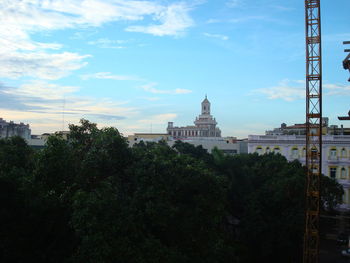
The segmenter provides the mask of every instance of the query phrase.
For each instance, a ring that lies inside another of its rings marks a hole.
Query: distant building
[[[274,128],[273,130],[269,130],[264,133],[267,135],[305,135],[306,133],[306,125],[305,123],[301,124],[288,125],[284,123],[283,122],[279,128]],[[342,124],[339,128],[337,125],[329,125],[329,121],[328,117],[324,117],[323,119],[322,117],[322,131],[323,135],[350,135],[350,128],[344,128]],[[319,127],[316,125],[315,124],[313,129],[313,127],[310,128],[315,130]]]
[[[164,133],[136,133],[133,135],[129,135],[127,138],[130,147],[131,147],[135,144],[141,142],[139,141],[148,142],[158,142],[162,140],[167,141],[171,140],[170,139],[170,137],[168,134]]]
[[[217,123],[215,119],[210,114],[210,110],[211,105],[209,101],[206,96],[204,100],[202,101],[201,106],[201,114],[196,118],[194,122],[195,126],[175,127],[172,122],[168,122],[167,133],[175,139],[187,138],[200,137],[221,137],[221,131],[217,126],[216,128]]]
[[[322,141],[322,173],[325,175],[335,179],[343,186],[344,190],[343,203],[339,208],[340,209],[350,210],[350,134],[348,135],[349,128],[339,128],[334,125],[328,126],[328,117],[326,122],[324,122]],[[248,152],[251,153],[266,154],[272,152],[279,153],[285,157],[288,161],[292,161],[296,159],[304,165],[305,165],[306,149],[305,125],[301,125],[287,126],[282,124],[280,128],[275,129],[272,131],[267,131],[265,135],[249,135],[248,140]]]
[[[141,141],[148,142],[158,142],[162,140],[166,141],[169,146],[173,146],[176,141],[179,140],[198,146],[200,145],[210,153],[215,147],[227,154],[233,154],[248,153],[247,140],[239,140],[235,137],[221,137],[221,130],[216,126],[217,124],[216,120],[210,115],[211,107],[209,100],[205,97],[201,104],[201,113],[194,121],[195,126],[175,127],[172,122],[168,122],[167,133],[136,133],[133,135],[128,136],[129,146],[130,146]]]
[[[142,141],[145,142],[158,142],[162,140],[166,142],[170,147],[174,145],[177,140],[181,140],[182,142],[186,142],[191,144],[195,146],[199,146],[200,145],[210,153],[215,147],[227,154],[233,154],[248,153],[247,140],[240,140],[235,137],[193,137],[177,139],[174,138],[168,134],[164,133],[136,133],[133,135],[129,135],[127,139],[131,148],[133,145]]]
[[[248,153],[248,142],[246,139],[240,140],[235,137],[224,137],[216,138],[205,137],[201,138],[194,138],[184,139],[180,141],[185,142],[195,145],[193,146],[198,146],[200,145],[210,153],[211,153],[214,148],[216,148],[227,154],[233,155],[238,154]],[[172,140],[167,143],[171,146],[174,144],[176,140]]]
[[[52,136],[58,135],[62,137],[62,138],[66,140],[68,139],[69,131],[58,131],[54,133],[44,133],[40,135],[31,135],[31,138],[27,140],[28,145],[32,147],[33,148],[40,149],[44,148],[49,137]]]
[[[4,119],[0,118],[0,139],[5,138],[7,138],[15,136],[19,136],[27,140],[31,138],[31,131],[29,127],[29,124],[25,124],[21,122],[22,123],[17,124],[12,121],[8,122],[7,123]]]

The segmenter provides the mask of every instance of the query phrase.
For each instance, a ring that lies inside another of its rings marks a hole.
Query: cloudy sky
[[[126,135],[136,132],[165,132],[167,122],[171,121],[180,126],[191,125],[200,111],[200,104],[206,93],[212,104],[212,113],[217,120],[224,136],[235,136],[243,138],[250,134],[263,134],[265,130],[278,126],[283,122],[290,124],[305,122],[305,67],[304,0],[152,0],[147,1],[119,0],[1,0],[0,5],[0,99],[1,117],[7,120],[29,123],[33,134],[66,130],[69,123],[77,123],[82,118],[98,123],[99,127],[114,126]],[[328,1],[322,2],[322,21],[324,116],[329,116],[331,124],[339,124],[337,116],[346,114],[350,108],[350,96],[349,73],[342,68],[342,61],[345,57],[343,41],[350,40],[349,14],[350,0]]]

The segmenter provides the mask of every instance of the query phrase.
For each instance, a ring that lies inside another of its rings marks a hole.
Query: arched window
[[[345,148],[342,148],[341,153],[341,157],[346,158],[347,156],[347,152]]]
[[[280,153],[280,148],[278,147],[274,147],[273,151],[275,152],[273,153],[277,153],[275,154]]]
[[[332,148],[331,150],[330,148],[329,157],[331,160],[335,160],[337,157],[337,152],[336,148]]]
[[[330,167],[329,170],[329,175],[330,177],[335,179],[336,177],[337,172],[337,168],[335,167]]]
[[[347,175],[346,172],[347,172],[345,168],[343,166],[341,169],[341,179],[347,179]]]
[[[306,155],[306,150],[305,146],[302,150],[302,157],[305,157]]]
[[[262,147],[258,146],[256,149],[256,151],[260,156],[262,153]]]
[[[299,151],[297,147],[294,147],[292,148],[291,157],[297,159],[299,156]]]

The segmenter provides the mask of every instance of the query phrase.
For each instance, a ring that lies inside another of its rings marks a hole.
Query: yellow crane
[[[306,154],[306,198],[304,242],[303,263],[316,263],[319,259],[319,228],[320,206],[320,184],[322,157],[322,66],[321,43],[321,27],[320,4],[320,0],[305,0],[305,13],[306,57]]]

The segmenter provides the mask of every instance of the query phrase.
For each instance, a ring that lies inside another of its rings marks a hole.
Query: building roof
[[[303,129],[301,128],[305,129],[306,128],[306,124],[296,124],[289,126],[285,127],[285,129]],[[319,126],[316,124],[311,124],[310,127],[314,127],[316,128]]]

